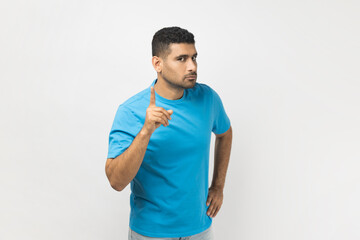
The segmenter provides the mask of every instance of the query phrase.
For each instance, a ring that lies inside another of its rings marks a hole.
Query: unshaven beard
[[[165,81],[167,83],[173,88],[178,89],[187,89],[192,88],[196,85],[194,83],[194,85],[189,87],[182,85],[180,85],[171,81],[168,81],[170,80],[165,77],[163,75],[162,77]],[[185,77],[182,79],[185,80]],[[196,83],[196,81],[193,82]]]
[[[196,80],[195,80],[193,85],[189,87],[188,87],[181,85],[175,83],[171,81],[164,76],[161,77],[173,88],[178,89],[189,89],[194,87],[196,83]],[[193,75],[197,76],[197,73],[191,73],[189,74],[188,74],[183,77],[183,81],[185,81],[185,78]]]

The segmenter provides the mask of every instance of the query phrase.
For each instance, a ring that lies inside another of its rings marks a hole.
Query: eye
[[[194,61],[196,61],[197,56],[193,56],[192,59]]]
[[[179,61],[184,61],[186,59],[183,57],[178,58]]]

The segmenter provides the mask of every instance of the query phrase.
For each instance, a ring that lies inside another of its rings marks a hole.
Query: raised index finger
[[[155,92],[154,87],[151,87],[151,89],[150,102],[149,106],[156,106],[155,101]]]

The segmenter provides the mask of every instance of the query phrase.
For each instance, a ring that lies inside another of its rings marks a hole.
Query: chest
[[[159,154],[165,154],[174,156],[179,155],[183,155],[190,152],[203,151],[208,149],[210,143],[212,124],[212,120],[210,110],[203,104],[196,102],[192,102],[190,107],[185,105],[177,107],[162,106],[166,109],[173,109],[172,119],[169,122],[169,126],[165,127],[162,125],[157,129],[155,131],[151,137],[148,147],[149,151]]]

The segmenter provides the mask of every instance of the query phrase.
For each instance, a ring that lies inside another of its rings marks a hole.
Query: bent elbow
[[[109,175],[107,175],[108,179],[110,184],[113,189],[120,192],[121,191],[127,186],[121,183],[122,182],[117,181],[114,179]]]
[[[117,183],[110,182],[111,187],[115,190],[119,192],[120,192],[127,186],[124,186],[120,184],[115,184]]]
[[[123,176],[120,172],[114,173],[116,171],[113,166],[112,168],[111,166],[111,162],[114,160],[112,159],[107,159],[105,170],[106,175],[110,184],[113,189],[120,192],[121,191],[127,186],[129,182],[126,182],[125,176]]]

